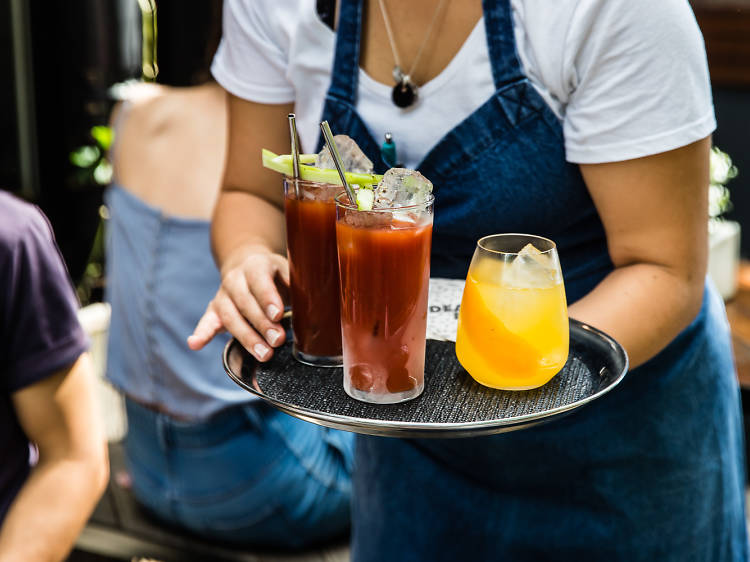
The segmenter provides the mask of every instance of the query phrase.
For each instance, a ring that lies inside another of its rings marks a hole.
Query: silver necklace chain
[[[386,32],[388,37],[394,59],[395,65],[393,72],[393,77],[397,84],[404,83],[413,85],[412,78],[414,72],[421,57],[425,47],[428,43],[433,31],[439,15],[442,11],[445,0],[440,0],[422,43],[408,72],[404,74],[389,18],[385,7],[384,0],[378,0],[380,9],[384,20]]]

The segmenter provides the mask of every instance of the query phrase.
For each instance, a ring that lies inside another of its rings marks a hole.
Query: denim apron
[[[355,562],[382,560],[506,560],[739,561],[748,558],[744,513],[744,448],[739,399],[724,305],[708,282],[700,315],[666,349],[646,364],[632,371],[617,389],[563,420],[526,430],[482,438],[447,440],[411,440],[357,436],[354,484],[352,556]],[[431,270],[434,277],[464,278],[478,237],[499,232],[527,232],[548,237],[557,242],[569,303],[580,299],[612,270],[604,230],[577,165],[566,163],[561,123],[524,75],[516,54],[510,0],[483,0],[484,20],[496,93],[442,139],[428,153],[418,168],[435,186],[435,211]],[[353,136],[373,162],[381,162],[377,143],[355,110],[362,6],[360,0],[342,0],[332,78],[322,115],[336,132]]]

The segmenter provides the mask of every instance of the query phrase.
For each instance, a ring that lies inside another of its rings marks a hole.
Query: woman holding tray
[[[310,0],[233,0],[225,3],[224,39],[211,68],[217,80],[230,94],[229,152],[223,187],[214,215],[212,240],[224,282],[189,341],[197,349],[223,328],[228,330],[260,361],[268,360],[280,342],[282,302],[274,282],[287,279],[279,177],[260,168],[260,147],[287,152],[286,113],[296,111],[304,151],[319,147],[318,122],[326,118],[335,132],[351,135],[374,162],[381,162],[377,140],[390,131],[404,165],[418,169],[434,183],[436,202],[432,262],[433,277],[464,278],[477,238],[496,232],[530,232],[557,242],[572,317],[608,332],[627,349],[633,369],[618,388],[574,415],[546,426],[490,437],[462,440],[410,440],[357,437],[352,547],[354,560],[684,560],[739,561],[748,558],[744,513],[743,439],[738,396],[724,306],[710,283],[706,283],[708,154],[715,123],[702,38],[688,4],[682,1],[564,0],[369,1],[341,0],[338,6]]]

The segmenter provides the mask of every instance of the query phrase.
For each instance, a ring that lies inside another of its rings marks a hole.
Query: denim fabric
[[[221,411],[208,420],[197,423],[181,422],[126,400],[129,428],[125,443],[128,468],[132,475],[134,492],[139,501],[158,517],[207,538],[229,543],[294,548],[305,546],[343,535],[349,529],[353,435],[331,430],[300,421],[258,402]]]
[[[738,392],[723,304],[708,283],[701,312],[694,322],[657,357],[630,373],[617,389],[573,415],[545,426],[479,439],[415,441],[361,436],[357,438],[354,484],[352,557],[355,562],[382,560],[502,560],[745,561],[748,554],[744,515],[744,448]],[[496,94],[431,148],[419,168],[435,185],[432,276],[464,278],[478,237],[499,232],[525,232],[547,236],[557,242],[569,303],[580,299],[612,270],[605,234],[578,167],[565,161],[562,126],[524,75],[516,54],[510,0],[484,0],[484,16]],[[332,78],[323,113],[335,132],[353,136],[373,162],[380,163],[378,146],[355,110],[362,6],[359,0],[342,0]]]
[[[167,217],[115,184],[105,194],[111,216],[108,233],[108,299],[112,307],[107,373],[109,378],[127,397],[128,431],[126,442],[126,457],[137,499],[160,518],[210,538],[233,543],[296,547],[344,533],[348,529],[353,436],[310,425],[265,407],[227,377],[221,366],[221,353],[228,337],[222,334],[198,353],[188,349],[185,340],[221,282],[210,253],[208,221]],[[137,403],[150,404],[158,413]]]
[[[411,441],[360,436],[356,443],[353,515],[353,560],[460,560],[470,552],[472,560],[553,561],[692,562],[737,562],[747,560],[744,506],[743,438],[738,396],[722,304],[712,291],[706,291],[706,303],[699,317],[659,358],[630,373],[619,388],[561,421],[521,431],[478,439]]]
[[[434,183],[435,203],[431,271],[433,277],[461,278],[465,276],[477,239],[484,235],[500,232],[527,232],[551,238],[557,243],[569,300],[576,300],[588,292],[612,269],[603,228],[577,166],[566,162],[562,130],[558,119],[526,78],[522,76],[513,44],[502,43],[503,57],[492,39],[512,34],[510,8],[506,1],[492,2],[493,7],[485,6],[484,17],[497,93],[430,149],[418,169]],[[358,75],[360,2],[345,0],[342,4],[337,38],[334,71],[323,114],[336,133],[346,133],[357,141],[371,160],[383,171],[379,146],[354,108]]]
[[[112,307],[107,360],[107,378],[118,388],[141,403],[151,404],[178,417],[193,419],[203,419],[231,404],[243,404],[252,400],[252,396],[228,379],[221,365],[221,353],[230,335],[221,333],[201,351],[189,350],[186,340],[220,285],[220,277],[210,251],[210,226],[208,221],[167,216],[115,184],[106,191],[105,198],[110,214],[107,235],[107,285],[105,297]]]

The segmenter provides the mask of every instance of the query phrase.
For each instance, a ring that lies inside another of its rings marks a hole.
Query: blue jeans
[[[134,493],[139,501],[159,518],[207,538],[229,543],[277,547],[298,548],[340,536],[348,531],[353,450],[353,435],[324,428],[298,420],[258,402],[229,408],[203,422],[182,422],[126,400],[129,429],[125,444],[127,464],[132,477]]]

